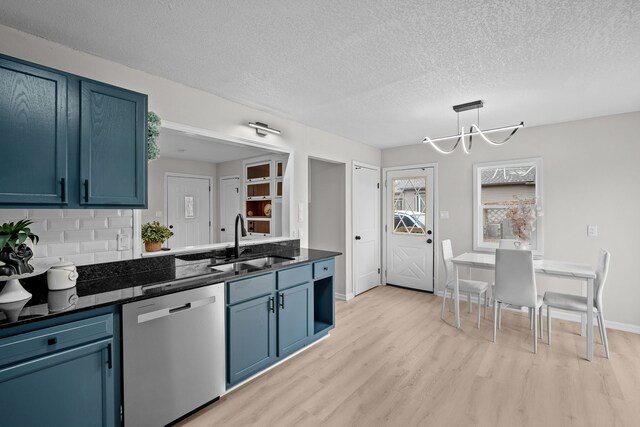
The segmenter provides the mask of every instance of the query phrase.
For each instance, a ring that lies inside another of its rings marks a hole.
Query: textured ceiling
[[[323,0],[188,0],[83,0],[0,0],[0,23],[81,50],[161,76],[370,145],[385,147],[418,143],[425,134],[434,137],[456,133],[456,117],[451,105],[481,99],[486,102],[481,114],[483,128],[506,125],[524,120],[527,126],[640,110],[640,0],[516,0],[487,1],[469,0]],[[474,113],[463,113],[460,117],[464,123]]]
[[[220,163],[233,160],[244,159],[271,154],[275,152],[237,144],[233,144],[211,138],[188,134],[170,129],[162,129],[158,141],[158,145],[161,157],[174,158],[189,160],[205,161],[211,163]]]

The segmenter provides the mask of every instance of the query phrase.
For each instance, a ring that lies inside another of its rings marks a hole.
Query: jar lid
[[[54,264],[49,268],[54,269],[69,269],[66,267],[71,267],[75,268],[75,264],[71,261],[64,261],[63,258],[60,258],[60,260],[58,263]]]

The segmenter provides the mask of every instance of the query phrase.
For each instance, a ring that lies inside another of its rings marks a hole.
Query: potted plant
[[[141,231],[141,237],[145,244],[145,251],[150,252],[159,251],[164,242],[174,234],[166,226],[162,225],[157,221],[142,224]]]
[[[11,222],[2,224],[0,228],[0,261],[5,264],[0,266],[0,275],[7,276],[18,274],[32,273],[34,269],[28,262],[33,256],[33,251],[26,244],[27,239],[31,240],[33,244],[37,244],[39,237],[32,232],[28,226],[34,222],[24,219],[15,223]]]
[[[154,160],[159,157],[159,153],[160,151],[157,145],[157,140],[160,133],[161,123],[161,118],[155,113],[149,110],[148,114],[147,133],[147,157],[149,161]]]

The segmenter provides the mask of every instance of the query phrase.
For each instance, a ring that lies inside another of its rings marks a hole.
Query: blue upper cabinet
[[[145,206],[147,201],[146,192],[146,122],[147,108],[145,95],[98,83],[80,80],[80,179],[81,185],[80,204],[93,206],[110,205]]]
[[[147,95],[85,79],[81,77],[0,55],[0,148],[6,160],[0,185],[0,207],[49,207],[88,208],[92,207],[143,208],[147,207],[147,162],[146,145]]]
[[[45,205],[67,205],[67,79],[66,75],[16,62],[0,57],[0,149],[4,160],[2,178],[0,182],[0,204],[18,205],[22,204]]]

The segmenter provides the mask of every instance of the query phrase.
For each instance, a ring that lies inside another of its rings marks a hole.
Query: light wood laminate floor
[[[593,363],[584,359],[585,338],[580,336],[578,323],[554,320],[551,347],[541,342],[537,356],[533,353],[528,319],[525,314],[503,311],[502,328],[495,343],[491,342],[492,328],[490,309],[479,330],[475,328],[475,311],[470,316],[462,304],[462,330],[451,327],[453,316],[450,312],[446,323],[439,319],[441,298],[429,294],[388,286],[380,286],[348,302],[337,302],[336,326],[330,337],[249,383],[224,396],[220,400],[190,417],[181,424],[189,427],[212,426],[535,426],[640,426],[640,335],[609,330],[611,360],[605,359],[603,346],[597,341]]]

